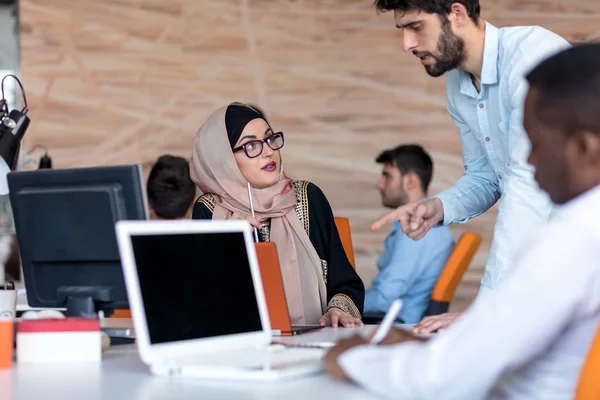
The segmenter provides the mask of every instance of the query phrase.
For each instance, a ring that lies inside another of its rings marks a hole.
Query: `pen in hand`
[[[402,300],[397,298],[391,305],[381,323],[378,327],[375,333],[369,342],[370,345],[375,345],[381,342],[386,337],[389,332],[399,313],[402,307]]]
[[[251,186],[249,181],[247,184],[247,188],[248,192],[249,202],[251,214],[252,217],[255,217],[255,212],[254,212],[252,196],[251,191]],[[259,240],[258,231],[256,227],[254,227],[254,232],[255,240],[258,244]]]

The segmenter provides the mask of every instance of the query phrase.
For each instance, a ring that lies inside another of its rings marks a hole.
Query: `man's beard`
[[[437,48],[437,57],[431,53],[412,53],[419,57],[430,56],[435,59],[435,63],[430,65],[426,65],[425,69],[428,74],[433,77],[438,77],[453,69],[457,68],[465,59],[465,48],[464,40],[452,32],[450,22],[446,19],[442,21],[442,33],[438,41]]]
[[[391,208],[395,208],[399,207],[408,203],[408,195],[403,189],[399,189],[401,190],[392,198],[385,198],[384,196],[382,203],[384,207]]]

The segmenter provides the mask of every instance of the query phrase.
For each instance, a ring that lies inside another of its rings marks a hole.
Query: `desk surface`
[[[187,377],[159,377],[151,375],[149,368],[140,361],[135,345],[114,346],[104,354],[102,363],[90,365],[75,364],[71,365],[25,365],[13,364],[12,370],[0,370],[0,398],[17,400],[50,399],[72,400],[137,399],[143,400],[160,399],[214,399],[226,400],[335,399],[368,400],[380,398],[352,384],[336,381],[322,374],[285,382],[271,383],[255,383],[217,382]],[[359,333],[366,336],[373,330],[373,325],[360,328],[349,329],[343,328],[328,328],[292,337],[278,337],[273,339],[292,343],[296,342],[321,342],[334,341]]]

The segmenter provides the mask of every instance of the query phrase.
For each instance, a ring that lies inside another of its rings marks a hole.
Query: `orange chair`
[[[128,309],[115,309],[114,312],[109,318],[132,318],[131,311]]]
[[[256,253],[262,280],[271,325],[272,329],[281,329],[281,327],[286,327],[290,325],[289,316],[279,262],[278,256],[276,250],[276,245],[272,242],[263,242],[259,243],[255,243]]]
[[[427,310],[424,316],[436,315],[448,312],[449,305],[453,298],[456,290],[464,274],[471,262],[482,241],[481,235],[473,232],[466,232],[460,238],[445,265],[432,292],[429,305]]]
[[[598,373],[600,370],[600,326],[597,332],[588,352],[587,357],[580,372],[579,381],[576,389],[575,400],[585,400],[600,399],[600,381],[598,378]]]
[[[354,269],[356,269],[354,254],[351,232],[350,225],[348,218],[344,217],[334,217],[335,222],[341,241],[347,257]]]
[[[279,330],[282,336],[288,336],[322,328],[317,324],[310,325],[296,326],[292,325],[289,313],[281,271],[275,243],[271,242],[263,242],[261,243],[255,243],[256,253],[260,271],[271,327],[274,330]]]

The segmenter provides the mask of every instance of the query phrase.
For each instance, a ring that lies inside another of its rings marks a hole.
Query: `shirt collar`
[[[484,52],[481,76],[481,84],[495,84],[498,80],[498,66],[499,44],[499,35],[498,28],[487,22],[485,22],[485,31]]]
[[[493,84],[498,83],[499,32],[497,27],[487,22],[485,22],[484,52],[481,75],[481,81],[482,85]],[[470,74],[464,71],[460,71],[461,78],[461,93],[472,97],[477,98],[478,94],[473,85]]]

